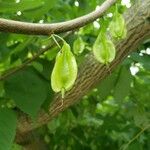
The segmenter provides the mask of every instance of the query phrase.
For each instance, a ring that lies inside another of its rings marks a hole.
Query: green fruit
[[[107,64],[113,61],[115,57],[116,52],[115,47],[112,41],[107,38],[105,34],[101,33],[100,33],[97,38],[93,46],[93,52],[96,59],[100,62],[104,64]]]
[[[65,41],[64,44],[60,52],[57,53],[55,64],[52,72],[51,79],[51,85],[52,89],[56,92],[62,92],[62,97],[64,97],[64,92],[70,90],[74,83],[76,79],[77,75],[77,65],[76,60],[70,49],[70,47]]]
[[[73,50],[74,54],[78,55],[82,53],[85,47],[85,44],[81,37],[80,37],[76,39],[73,44]]]
[[[123,18],[122,14],[121,14],[118,12],[117,11],[114,15],[113,19],[110,24],[109,27],[110,32],[112,37],[115,38],[120,39],[124,39],[126,36],[127,32],[124,18]]]

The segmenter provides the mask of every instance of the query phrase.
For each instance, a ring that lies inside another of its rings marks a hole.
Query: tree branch
[[[73,30],[84,26],[89,23],[92,22],[103,15],[108,9],[109,8],[117,1],[115,0],[106,0],[98,9],[88,14],[75,19],[63,22],[57,23],[47,24],[29,23],[17,21],[9,20],[0,18],[0,31],[5,32],[18,33],[22,34],[43,35],[50,35],[53,33],[60,33]]]
[[[116,43],[117,55],[114,61],[110,64],[109,68],[110,70],[107,69],[107,67],[103,65],[96,61],[92,54],[90,54],[86,57],[84,62],[81,65],[79,69],[79,73],[78,77],[74,86],[70,91],[66,93],[64,103],[62,107],[58,107],[61,105],[61,97],[59,94],[55,96],[54,100],[49,109],[49,113],[41,112],[40,113],[35,126],[35,124],[33,125],[30,119],[26,116],[22,114],[21,115],[19,119],[17,131],[16,142],[20,142],[23,140],[27,133],[28,133],[32,130],[45,124],[50,121],[53,117],[55,117],[61,112],[70,106],[74,104],[84,95],[92,88],[103,79],[111,73],[108,71],[115,69],[115,67],[123,61],[128,55],[130,53],[137,48],[140,43],[145,39],[150,37],[150,24],[149,20],[150,16],[150,1],[148,0],[140,0],[140,4],[135,5],[131,8],[129,9],[125,15],[126,23],[127,21],[127,26],[128,34],[126,39],[118,43]]]

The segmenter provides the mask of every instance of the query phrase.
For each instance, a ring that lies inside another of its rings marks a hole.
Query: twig
[[[123,148],[123,146],[119,149],[122,150],[120,149],[125,150],[126,150],[130,144],[138,138],[143,132],[149,128],[150,128],[150,124],[144,128],[133,137]]]
[[[83,16],[79,17],[78,18],[63,22],[48,24],[30,23],[18,21],[9,20],[1,18],[0,19],[0,31],[4,32],[17,33],[22,34],[39,35],[51,35],[52,33],[56,33],[56,34],[64,32],[73,30],[84,26],[87,24],[92,22],[102,16],[117,0],[105,0],[103,4],[99,6],[99,8],[90,13]]]

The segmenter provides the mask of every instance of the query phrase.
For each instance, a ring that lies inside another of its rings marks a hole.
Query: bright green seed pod
[[[123,18],[122,14],[121,14],[118,12],[117,11],[114,15],[113,19],[110,24],[109,26],[110,32],[112,37],[116,39],[116,38],[119,39],[124,39],[126,37],[127,31],[124,18]]]
[[[60,52],[57,53],[55,64],[52,72],[51,79],[51,85],[52,89],[56,92],[60,92],[62,93],[62,97],[64,97],[64,92],[70,90],[73,85],[76,79],[77,75],[77,65],[76,60],[70,49],[70,47],[65,41],[64,44]]]
[[[96,59],[100,62],[107,65],[109,63],[113,61],[115,57],[116,52],[115,47],[112,41],[107,38],[105,34],[100,33],[97,38],[93,46],[93,52]]]
[[[82,53],[85,47],[85,44],[81,37],[79,37],[74,41],[73,46],[73,50],[74,54],[78,55]]]

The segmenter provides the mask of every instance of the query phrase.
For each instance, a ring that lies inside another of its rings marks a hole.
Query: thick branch
[[[108,9],[110,7],[117,1],[115,0],[106,0],[98,9],[88,14],[72,20],[58,23],[48,24],[47,24],[27,23],[23,22],[16,21],[4,19],[0,19],[0,31],[5,32],[19,33],[24,34],[41,35],[49,35],[53,33],[60,33],[73,30],[84,26],[89,23],[92,22],[103,15]]]
[[[49,114],[47,114],[43,112],[40,113],[36,125],[32,124],[30,119],[25,116],[21,116],[19,120],[18,127],[18,133],[16,139],[19,142],[21,142],[23,136],[21,135],[24,135],[32,130],[45,124],[64,110],[75,103],[92,88],[94,87],[96,83],[98,83],[105,77],[109,75],[109,72],[107,68],[99,63],[94,59],[92,54],[89,54],[85,59],[84,63],[80,66],[79,75],[74,87],[66,95],[63,106],[59,107],[61,104],[61,99],[60,95],[56,95],[52,104],[49,110]],[[131,8],[125,15],[125,17],[127,24],[128,34],[126,39],[118,43],[116,43],[117,54],[116,59],[110,64],[110,68],[111,72],[123,59],[127,57],[129,53],[136,49],[141,42],[146,38],[150,37],[150,24],[149,20],[150,16],[150,1],[148,0],[141,0],[141,1],[140,5],[136,5]]]

